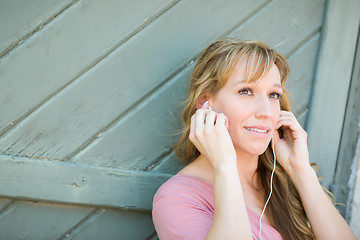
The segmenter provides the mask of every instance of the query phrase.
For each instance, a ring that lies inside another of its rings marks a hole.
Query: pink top
[[[214,205],[213,186],[203,180],[190,176],[178,174],[172,177],[160,187],[154,197],[152,215],[153,213],[153,220],[158,236],[160,240],[187,239],[196,240],[201,239],[205,239],[213,221],[214,211]],[[262,240],[270,239],[275,240],[282,240],[280,233],[275,229],[264,219],[262,219],[262,230],[261,232]],[[253,234],[259,239],[259,222],[260,216],[249,209],[247,209],[248,214]]]

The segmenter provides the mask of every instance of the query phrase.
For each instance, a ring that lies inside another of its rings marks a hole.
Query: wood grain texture
[[[187,84],[192,67],[189,67],[161,87],[153,94],[135,108],[119,121],[108,131],[72,159],[73,162],[95,165],[118,167],[133,169],[140,169],[145,170],[163,155],[169,152],[178,135],[173,136],[176,130],[180,128],[179,104],[184,100],[183,97],[186,93]]]
[[[360,30],[358,34],[357,47],[349,90],[345,114],[344,123],[341,136],[339,153],[335,171],[334,179],[330,189],[334,195],[337,203],[343,203],[345,206],[337,205],[338,210],[339,209],[343,216],[349,219],[349,216],[346,216],[348,206],[346,206],[352,199],[351,198],[350,191],[355,191],[351,188],[354,183],[350,182],[352,171],[356,171],[353,167],[356,160],[356,154],[359,155],[357,147],[359,139],[360,115]]]
[[[0,1],[0,57],[4,55],[9,49],[19,44],[32,34],[39,29],[55,15],[56,15],[75,2],[72,0],[66,0],[62,1],[58,0],[51,0],[47,1],[39,0],[29,1],[13,0],[11,1]]]
[[[255,14],[231,33],[231,36],[238,37],[242,39],[254,39],[262,41],[287,56],[297,48],[303,44],[303,41],[307,39],[307,36],[311,36],[315,33],[318,32],[322,24],[324,5],[325,0],[306,0],[302,1],[292,0],[276,0],[278,1],[273,1]]]
[[[0,196],[13,198],[37,200],[62,203],[112,207],[116,208],[149,210],[152,206],[152,199],[156,191],[161,184],[168,179],[170,175],[157,173],[153,172],[151,173],[139,171],[128,171],[119,169],[94,167],[81,164],[74,164],[50,161],[43,161],[24,158],[12,157],[2,155],[0,158],[1,167],[0,172]]]
[[[145,213],[124,211],[112,209],[99,209],[96,213],[80,226],[72,231],[67,235],[67,239],[78,240],[95,240],[100,239],[104,240],[119,239],[129,240],[136,239],[148,239],[148,237],[152,235],[155,230],[152,222],[152,218],[150,213]]]
[[[346,4],[341,1],[334,0],[328,2],[328,7],[323,30],[322,42],[319,55],[317,68],[308,120],[307,128],[309,135],[308,142],[311,161],[316,161],[319,165],[319,174],[323,176],[321,182],[327,189],[333,180],[340,142],[349,88],[357,38],[358,34],[360,18],[360,1],[356,0],[350,1]]]
[[[23,156],[53,158],[63,160],[85,145],[116,119],[134,106],[137,101],[143,101],[142,97],[160,86],[164,81],[198,53],[203,45],[220,36],[235,25],[263,3],[263,1],[232,1],[224,3],[213,0],[204,5],[202,0],[180,2],[137,34],[89,71],[82,75],[80,79],[57,95],[0,139],[0,151],[4,154]],[[11,89],[6,89],[7,94],[11,94]],[[72,69],[66,69],[67,75]],[[97,161],[108,161],[102,158]],[[74,64],[76,59],[69,61]],[[35,96],[41,96],[38,92]],[[10,111],[4,108],[4,112]],[[21,110],[21,106],[16,111]],[[213,16],[208,19],[209,15]]]
[[[309,108],[309,102],[311,97],[315,67],[316,67],[316,59],[319,45],[320,33],[314,35],[291,55],[288,58],[290,69],[289,79],[288,80],[286,86],[290,94],[289,95],[292,111],[296,116],[298,116]],[[306,126],[302,125],[304,127]]]
[[[45,102],[60,90],[100,60],[135,32],[150,19],[167,7],[169,2],[165,0],[143,1],[139,0],[135,1],[124,0],[120,1],[113,0],[109,1],[90,0],[80,2],[67,11],[56,18],[18,47],[3,58],[0,65],[0,112],[4,113],[0,119],[0,133],[12,127],[12,123],[15,124]]]
[[[31,239],[35,240],[50,239],[57,239],[63,235],[68,229],[72,227],[82,220],[83,217],[90,213],[93,209],[86,207],[77,207],[73,206],[25,201],[18,202],[4,214],[0,214],[0,239]]]

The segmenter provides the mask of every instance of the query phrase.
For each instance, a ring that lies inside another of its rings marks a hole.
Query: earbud
[[[207,109],[212,110],[210,106],[209,107],[209,102],[207,100],[203,105],[202,107],[207,106]]]

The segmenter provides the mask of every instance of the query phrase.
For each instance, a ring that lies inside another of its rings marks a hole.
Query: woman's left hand
[[[275,152],[278,161],[290,177],[291,177],[310,167],[309,160],[309,156],[307,144],[307,133],[301,126],[292,112],[286,111],[281,111],[278,123],[276,129],[282,127],[283,131],[283,138],[279,138],[278,130],[276,130],[274,135],[275,141]]]

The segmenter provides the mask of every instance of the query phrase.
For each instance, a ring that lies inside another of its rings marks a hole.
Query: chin
[[[258,144],[253,143],[255,144],[249,144],[246,146],[241,145],[237,146],[237,150],[238,149],[243,152],[245,152],[251,155],[255,155],[259,156],[265,152],[269,145],[269,143],[265,144],[256,143]]]

